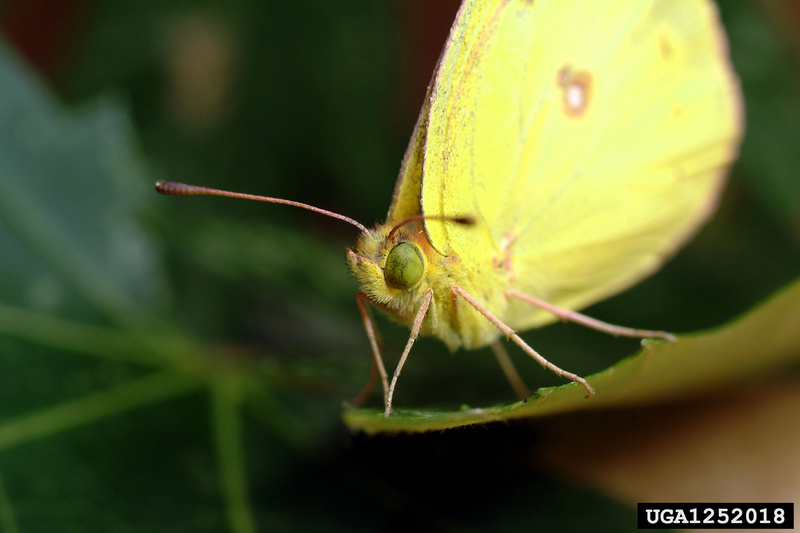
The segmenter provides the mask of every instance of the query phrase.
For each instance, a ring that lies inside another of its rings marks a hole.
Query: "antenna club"
[[[184,195],[197,194],[198,187],[189,185],[182,183],[164,180],[158,180],[155,185],[156,191],[162,194],[169,195]]]

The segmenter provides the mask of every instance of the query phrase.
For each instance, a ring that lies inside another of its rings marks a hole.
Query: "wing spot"
[[[679,103],[676,103],[671,106],[671,115],[674,121],[680,121],[684,118],[685,114],[685,109],[683,105]]]
[[[571,66],[566,66],[558,72],[558,83],[562,89],[563,93],[563,104],[565,113],[571,117],[580,117],[584,115],[589,105],[591,99],[592,81],[592,77],[590,73],[586,71],[579,71],[573,70]]]
[[[673,56],[674,51],[674,47],[672,41],[668,35],[661,35],[659,39],[659,45],[660,53],[663,59],[668,60]]]

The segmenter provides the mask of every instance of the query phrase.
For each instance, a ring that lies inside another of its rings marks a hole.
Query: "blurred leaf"
[[[349,428],[369,433],[405,431],[410,432],[434,431],[490,422],[594,409],[627,407],[711,393],[753,377],[762,376],[769,371],[800,359],[800,279],[757,308],[731,323],[710,332],[679,336],[677,343],[672,344],[661,341],[644,341],[644,346],[640,352],[587,379],[597,391],[594,397],[587,399],[583,386],[572,384],[539,390],[537,396],[505,407],[487,408],[464,408],[458,412],[450,412],[398,410],[388,418],[384,418],[382,412],[373,410],[345,410],[343,417]]]
[[[151,491],[141,491],[149,466],[157,468],[157,461],[134,458],[146,448],[123,445],[149,433],[177,427],[173,421],[198,418],[175,412],[163,418],[169,407],[152,414],[144,424],[131,422],[139,411],[192,394],[213,381],[214,412],[239,408],[239,401],[219,385],[229,379],[198,346],[176,334],[156,314],[163,301],[163,274],[154,243],[143,232],[136,217],[145,193],[141,160],[137,156],[126,114],[117,106],[107,101],[75,114],[60,109],[43,87],[1,46],[0,53],[0,162],[0,241],[6,261],[2,262],[0,321],[0,433],[3,527],[13,531],[54,531],[71,522],[91,530],[118,530],[126,523],[147,523],[149,517],[129,515],[125,508],[135,501],[140,510]],[[226,432],[217,449],[224,480],[221,487],[231,523],[238,531],[250,531],[240,472],[235,418],[216,416],[211,422]],[[197,514],[198,504],[171,500],[171,514],[190,522]],[[112,471],[134,464],[140,474],[110,488]],[[204,529],[224,522],[224,505],[219,504]],[[192,479],[191,469],[163,464],[177,478]],[[191,441],[188,433],[160,437],[159,448],[169,439]],[[165,516],[156,505],[150,521],[155,524]]]
[[[4,302],[56,313],[71,306],[89,304],[112,322],[127,324],[143,318],[145,307],[155,309],[164,298],[164,281],[156,251],[135,222],[134,216],[142,204],[144,190],[140,186],[143,174],[132,139],[131,127],[125,114],[111,102],[99,103],[77,115],[61,109],[51,100],[47,90],[18,64],[4,45],[0,45],[0,124],[0,242],[6,259],[0,266],[0,286]]]
[[[800,501],[800,485],[796,481],[800,475],[800,424],[796,416],[800,408],[800,377],[797,373],[781,372],[721,390],[716,395],[675,398],[673,402],[632,408],[576,412],[569,415],[540,419],[537,428],[541,437],[532,453],[543,470],[593,488],[633,507],[636,502],[649,501],[725,502]]]
[[[320,434],[337,427],[339,401],[318,401],[348,379],[344,370],[338,377],[309,371],[306,358],[284,365],[261,347],[212,347],[189,338],[164,313],[164,276],[156,242],[141,229],[142,199],[158,199],[139,159],[125,113],[116,103],[105,101],[73,114],[61,108],[36,79],[4,47],[0,48],[0,161],[0,239],[4,253],[0,299],[0,526],[10,531],[218,531],[253,532],[257,513],[250,496],[249,479],[252,472],[266,472],[258,489],[270,491],[282,482],[282,472],[304,462]],[[261,521],[273,529],[292,523],[275,508],[265,504]],[[261,255],[243,256],[243,263],[271,271]]]

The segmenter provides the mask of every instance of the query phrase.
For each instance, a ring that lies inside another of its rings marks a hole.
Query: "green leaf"
[[[587,378],[597,392],[592,398],[585,398],[585,389],[576,384],[540,389],[535,397],[508,406],[485,408],[464,408],[457,412],[400,410],[386,419],[380,411],[347,409],[342,416],[349,428],[372,434],[384,432],[426,432],[514,419],[596,409],[628,407],[710,394],[760,376],[800,359],[800,279],[752,311],[724,326],[710,331],[678,336],[678,342],[644,341],[641,351],[605,370]]]

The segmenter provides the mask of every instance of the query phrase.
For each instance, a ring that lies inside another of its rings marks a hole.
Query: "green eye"
[[[384,275],[386,283],[391,287],[398,289],[403,289],[411,287],[421,279],[424,271],[424,262],[419,247],[412,243],[408,242],[404,242],[395,246],[390,252],[387,257],[384,269]]]

